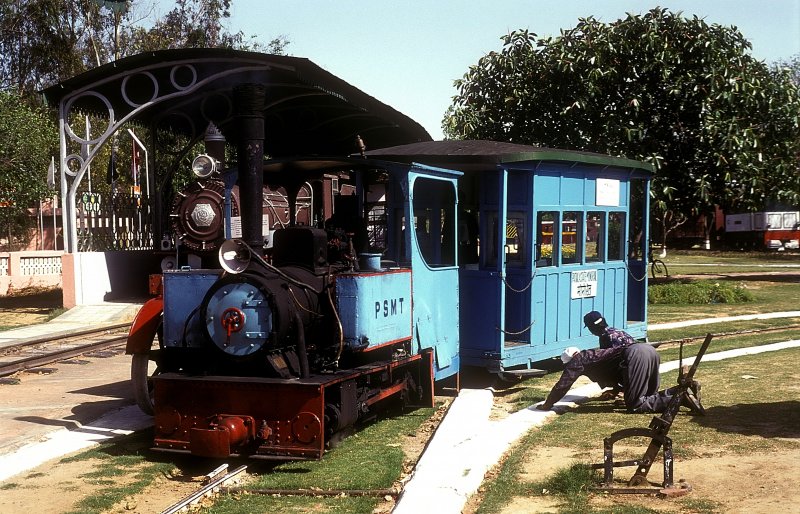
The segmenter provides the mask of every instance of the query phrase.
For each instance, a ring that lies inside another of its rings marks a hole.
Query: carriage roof
[[[427,164],[433,164],[466,172],[493,169],[497,166],[506,166],[531,162],[555,161],[631,169],[635,174],[651,175],[654,167],[645,162],[595,153],[539,147],[521,144],[481,140],[447,140],[445,141],[427,141],[368,151],[367,157],[402,162],[423,162]]]

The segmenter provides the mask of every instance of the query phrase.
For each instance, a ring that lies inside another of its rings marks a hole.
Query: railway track
[[[57,334],[26,340],[0,348],[0,377],[5,377],[23,371],[38,368],[52,363],[108,350],[117,347],[122,346],[127,338],[127,329],[131,323],[122,323],[74,332]]]
[[[718,339],[727,337],[765,333],[786,331],[800,328],[800,324],[785,325],[787,326],[770,327],[721,332],[712,333],[712,336]],[[666,340],[662,341],[655,341],[650,344],[656,347],[662,347],[676,346],[682,343],[690,343],[703,340],[706,335],[700,335],[683,338]]]

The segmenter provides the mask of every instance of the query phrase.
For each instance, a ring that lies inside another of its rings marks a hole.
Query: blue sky
[[[526,28],[541,36],[558,34],[560,29],[573,27],[579,18],[591,15],[606,23],[625,16],[626,12],[641,13],[660,5],[688,16],[696,15],[711,23],[736,26],[753,45],[752,53],[756,58],[770,62],[800,54],[800,0],[687,0],[658,3],[640,0],[393,0],[233,0],[229,30],[258,36],[263,42],[283,33],[291,42],[288,50],[291,55],[308,58],[323,68],[421,123],[435,139],[441,139],[441,120],[456,91],[452,83],[484,54],[501,48],[500,37],[512,30]],[[160,0],[162,14],[173,4],[166,0]]]

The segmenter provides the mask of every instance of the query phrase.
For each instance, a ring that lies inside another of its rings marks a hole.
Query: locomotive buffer
[[[591,469],[604,469],[604,483],[596,489],[610,493],[648,494],[658,493],[670,496],[678,496],[686,494],[691,491],[691,486],[682,482],[677,488],[673,483],[673,466],[672,439],[667,435],[682,403],[693,403],[689,391],[697,383],[692,379],[714,335],[708,333],[691,367],[687,369],[683,365],[683,342],[680,348],[680,361],[678,383],[669,405],[661,415],[653,418],[648,428],[631,428],[618,431],[604,439],[604,462],[600,464],[593,464]],[[649,437],[651,440],[642,458],[637,460],[613,462],[613,446],[616,442],[631,437]],[[662,446],[664,463],[664,480],[661,488],[649,486],[647,475]],[[627,487],[613,487],[614,467],[637,466],[637,470],[628,482]],[[704,411],[698,396],[694,408],[704,415]]]

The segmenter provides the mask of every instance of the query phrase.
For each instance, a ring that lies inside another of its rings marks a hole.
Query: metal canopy
[[[145,200],[154,216],[153,235],[158,241],[163,224],[164,190],[179,160],[203,137],[212,123],[232,145],[239,140],[234,88],[256,84],[264,88],[266,94],[263,107],[265,136],[263,154],[273,158],[323,155],[344,157],[358,150],[358,135],[370,149],[430,140],[430,135],[415,121],[322,69],[307,59],[224,49],[179,49],[143,53],[104,65],[50,87],[42,92],[47,103],[58,109],[60,140],[58,163],[61,180],[62,212],[66,250],[74,253],[78,248],[78,238],[76,201],[82,180],[102,147],[130,121],[150,130],[146,159],[152,172],[146,179],[146,189],[161,192]],[[82,114],[92,112],[107,120],[106,126],[89,128]],[[182,149],[176,149],[168,142],[159,139],[171,133],[186,135]],[[261,106],[247,106],[256,112]]]
[[[324,70],[305,58],[271,55],[225,49],[178,49],[144,53],[107,64],[45,89],[43,93],[48,104],[72,110],[76,109],[109,114],[113,121],[122,121],[131,117],[141,124],[176,131],[194,139],[201,136],[210,122],[215,123],[229,141],[237,139],[231,122],[234,112],[231,93],[234,86],[244,83],[257,83],[265,86],[267,99],[264,107],[266,130],[265,153],[273,157],[316,154],[345,155],[354,152],[356,135],[360,135],[371,149],[432,139],[418,123]]]
[[[493,169],[497,166],[530,161],[557,161],[629,168],[648,175],[653,173],[653,166],[640,161],[594,153],[547,148],[513,143],[479,140],[453,140],[449,141],[431,141],[414,143],[393,147],[367,151],[367,157],[404,162],[419,162],[436,165],[442,165],[463,171]]]

